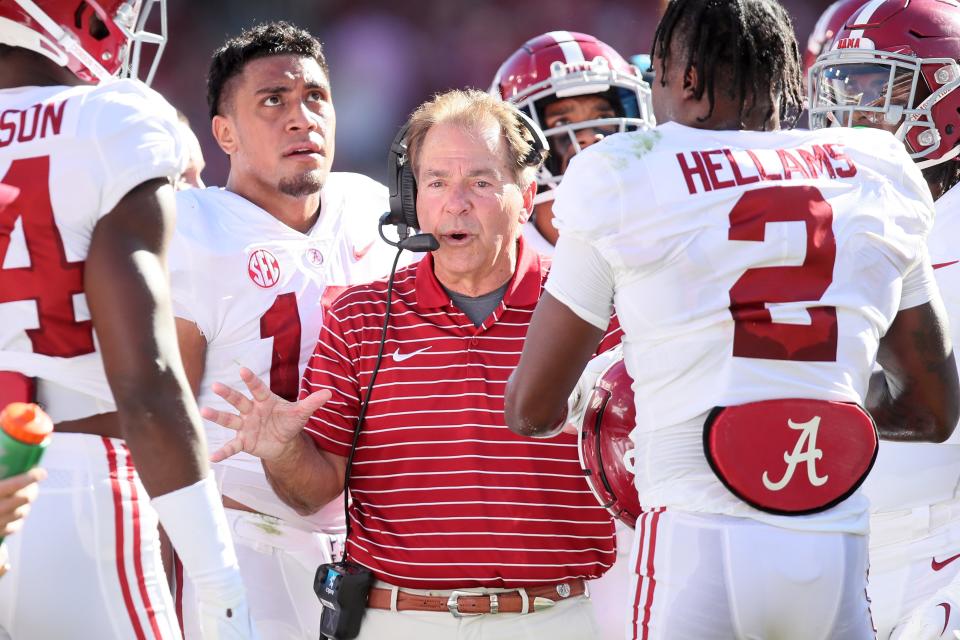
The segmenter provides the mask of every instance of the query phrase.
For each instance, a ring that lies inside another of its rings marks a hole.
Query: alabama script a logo
[[[781,478],[775,482],[770,479],[767,471],[763,472],[762,479],[763,485],[770,491],[779,491],[785,488],[792,479],[799,465],[806,463],[807,478],[811,485],[817,487],[821,486],[827,482],[829,475],[819,476],[816,467],[817,461],[823,457],[823,451],[816,446],[816,440],[821,418],[817,416],[804,423],[797,423],[789,419],[787,423],[791,429],[802,431],[792,452],[784,452],[783,458],[787,466]]]

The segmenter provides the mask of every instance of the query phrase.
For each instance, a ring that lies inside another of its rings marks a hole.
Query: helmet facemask
[[[909,54],[867,49],[839,49],[822,55],[810,69],[808,84],[810,127],[816,129],[834,126],[866,126],[888,130],[905,143],[912,157],[921,169],[932,166],[953,158],[960,152],[960,145],[941,154],[942,140],[934,114],[934,107],[960,85],[960,67],[955,60],[948,58],[919,58]]]

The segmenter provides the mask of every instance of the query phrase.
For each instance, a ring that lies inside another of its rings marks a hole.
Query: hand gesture
[[[239,415],[204,407],[200,410],[203,417],[236,432],[236,436],[211,455],[211,462],[220,462],[242,451],[258,457],[268,462],[282,457],[286,449],[301,433],[310,418],[332,396],[328,390],[317,391],[297,402],[290,402],[275,394],[249,369],[241,367],[240,374],[252,397],[248,397],[242,393],[226,385],[214,383],[212,390],[237,410]]]

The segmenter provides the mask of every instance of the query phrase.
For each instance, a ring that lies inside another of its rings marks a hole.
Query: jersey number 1
[[[300,374],[299,365],[301,334],[300,317],[296,297],[292,291],[278,296],[271,307],[265,312],[260,321],[261,339],[273,338],[270,377],[270,388],[273,393],[291,402],[297,400]]]
[[[817,188],[806,186],[788,186],[753,190],[744,193],[730,213],[729,240],[764,242],[767,223],[798,221],[804,223],[806,234],[806,251],[803,263],[798,266],[775,266],[747,269],[729,291],[730,308],[735,323],[733,355],[737,357],[816,362],[835,362],[837,355],[838,334],[836,308],[832,306],[807,306],[809,324],[792,324],[774,321],[767,304],[811,302],[819,301],[832,282],[836,253],[832,208]]]
[[[25,330],[34,352],[41,355],[68,358],[94,352],[93,328],[91,320],[77,320],[74,309],[74,296],[83,293],[83,261],[68,261],[63,241],[54,218],[49,189],[50,158],[45,156],[14,161],[0,182],[17,187],[20,191],[18,198],[0,213],[0,303],[32,300],[36,303],[39,327]],[[18,267],[4,268],[12,237],[19,221],[30,265]]]

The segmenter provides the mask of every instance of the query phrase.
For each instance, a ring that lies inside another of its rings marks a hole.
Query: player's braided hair
[[[700,99],[706,91],[710,108],[707,118],[714,113],[715,91],[718,86],[740,104],[741,123],[756,109],[764,109],[766,122],[779,110],[782,127],[792,127],[801,111],[803,96],[800,56],[792,23],[785,9],[775,0],[671,0],[655,32],[653,54],[662,57],[661,74],[666,67],[674,39],[678,39],[682,46],[672,52],[686,56],[686,70],[694,67],[697,71],[696,99]]]
[[[224,102],[224,89],[230,79],[241,73],[248,62],[260,58],[276,55],[293,55],[315,59],[329,79],[329,74],[327,64],[321,43],[307,31],[284,21],[278,21],[257,25],[228,40],[213,53],[207,80],[207,100],[211,118],[221,113]]]

